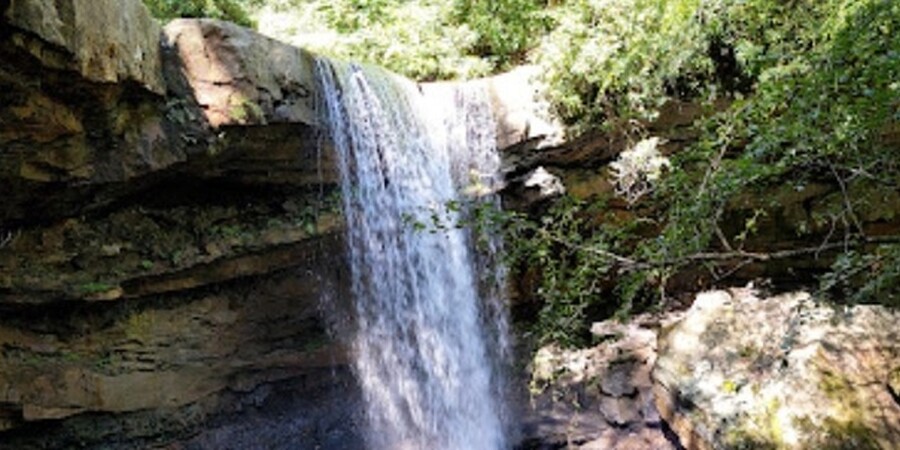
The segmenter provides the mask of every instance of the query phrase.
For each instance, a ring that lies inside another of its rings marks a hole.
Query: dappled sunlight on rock
[[[900,365],[900,313],[878,306],[832,307],[818,302],[805,292],[794,293],[760,299],[753,291],[742,290],[701,293],[683,319],[664,330],[660,340],[660,355],[654,373],[657,406],[688,448],[717,448],[723,446],[770,445],[780,448],[815,449],[822,445],[849,445],[853,448],[889,448],[900,439],[900,409],[887,388],[891,371]]]

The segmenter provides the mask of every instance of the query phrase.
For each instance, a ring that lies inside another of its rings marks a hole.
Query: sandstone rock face
[[[347,294],[333,153],[318,135],[312,55],[227,23],[209,20],[177,20],[162,30],[139,0],[0,0],[0,199],[0,425],[0,449],[63,448],[131,449],[136,448],[361,448],[357,426],[360,398],[346,364],[346,352],[325,331],[327,322],[348,320],[341,308]],[[529,100],[517,97],[508,81],[487,81],[500,124],[501,145],[542,139],[550,132],[529,115]]]
[[[523,145],[535,151],[561,145],[566,138],[564,126],[550,113],[548,104],[542,100],[541,86],[536,83],[539,68],[532,66],[523,66],[509,72],[487,79],[488,89],[492,99],[494,112],[497,122],[498,148],[507,148],[518,145]]]
[[[207,119],[213,126],[279,123],[295,123],[316,124],[314,63],[312,53],[262,36],[252,31],[227,22],[203,19],[199,20],[181,19],[168,24],[165,31],[167,45],[174,48],[184,65],[184,72],[196,98],[203,109]]]
[[[665,436],[660,418],[655,409],[650,373],[656,359],[656,319],[651,316],[640,316],[628,325],[608,321],[593,324],[592,333],[601,343],[592,348],[580,350],[563,350],[552,346],[538,349],[531,366],[530,394],[527,403],[523,425],[524,449],[606,449],[610,450],[643,449],[667,450],[677,448]]]
[[[55,69],[73,69],[90,81],[106,83],[134,82],[157,94],[164,94],[165,90],[159,41],[161,31],[160,27],[141,2],[113,0],[69,0],[61,2],[52,0],[11,0],[8,8],[4,13],[9,25],[37,36],[41,41],[32,40],[30,36],[14,35],[11,42],[28,52],[46,66]]]
[[[166,68],[178,64],[159,47],[161,29],[140,1],[89,0],[19,0],[0,3],[5,10],[0,11],[0,120],[0,196],[5,199],[0,209],[0,223],[38,220],[80,213],[141,187],[140,181],[124,187],[124,183],[170,168],[206,151],[210,135],[198,107],[186,96],[178,101],[164,97],[168,93],[179,98],[185,90],[177,72]]]
[[[750,448],[808,449],[839,448],[880,449],[895,448],[900,439],[900,401],[891,387],[891,380],[900,364],[900,313],[878,306],[857,306],[850,308],[834,308],[818,303],[806,293],[795,293],[764,299],[747,290],[719,291],[701,294],[683,318],[665,328],[660,337],[659,356],[653,374],[656,402],[662,415],[689,449]]]
[[[10,1],[0,2],[0,219],[0,449],[61,448],[229,448],[360,447],[360,437],[355,428],[359,398],[347,368],[343,349],[325,332],[324,304],[337,309],[344,298],[341,222],[331,190],[335,176],[316,167],[319,151],[310,115],[287,114],[276,128],[249,127],[236,122],[218,129],[208,122],[176,46],[161,45],[162,31],[139,0]],[[309,70],[293,61],[277,61],[277,45],[247,31],[210,27],[209,36],[235,32],[266,61],[242,70],[243,77],[250,73]],[[252,80],[261,103],[273,86],[263,75]],[[211,73],[215,67],[194,66],[198,73]]]
[[[0,251],[0,304],[35,305],[87,302],[104,302],[169,293],[210,286],[242,277],[258,276],[312,262],[319,247],[327,246],[339,253],[341,221],[333,195],[330,203],[319,202],[318,196],[295,190],[260,189],[257,194],[240,192],[246,186],[225,184],[221,181],[173,180],[167,185],[130,200],[131,204],[108,214],[83,218],[72,218],[10,232],[7,242]],[[201,184],[215,199],[199,191]]]
[[[273,178],[284,184],[310,186],[336,181],[332,152],[318,145],[313,55],[226,22],[210,20],[175,20],[163,32],[140,1],[93,1],[9,0],[0,13],[0,106],[0,198],[0,223],[64,218],[96,209],[157,183],[163,175],[185,170],[205,178],[232,177],[248,183],[266,184]],[[558,132],[542,118],[526,72],[519,72],[484,81],[490,92],[499,126],[497,133],[501,147],[526,141],[532,149]]]
[[[326,254],[340,254],[329,249],[315,259],[316,267],[300,267],[246,282],[236,282],[228,289],[202,290],[190,295],[151,296],[139,301],[123,301],[86,306],[38,319],[27,312],[7,311],[0,333],[4,356],[0,361],[0,413],[2,429],[28,428],[30,423],[70,417],[87,412],[124,418],[131,414],[131,421],[149,429],[109,435],[85,431],[78,437],[81,442],[101,446],[110,441],[138,443],[142,439],[176,440],[180,429],[154,425],[151,416],[141,421],[138,415],[150,411],[179,415],[189,412],[213,418],[242,397],[254,397],[258,405],[279,401],[274,392],[281,383],[293,384],[297,394],[318,397],[328,392],[330,385],[339,381],[328,373],[346,364],[340,351],[322,329],[317,301],[322,294]],[[34,436],[12,434],[3,438],[0,448],[27,448],[38,445]],[[316,421],[312,413],[325,414],[320,410],[294,410],[295,420]],[[66,434],[43,437],[56,448],[65,447]],[[352,408],[327,413],[345,415],[343,420],[354,420]],[[342,402],[354,403],[352,388]],[[314,377],[304,385],[295,381]],[[223,401],[225,395],[239,399]],[[226,431],[235,426],[224,424]]]

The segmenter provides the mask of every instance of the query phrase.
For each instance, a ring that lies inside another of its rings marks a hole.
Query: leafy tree
[[[328,0],[273,0],[265,2],[258,14],[268,25],[265,31],[278,38],[326,55],[376,64],[418,80],[470,78],[496,72],[526,59],[527,52],[536,46],[549,23],[544,14],[544,3],[540,0],[502,0],[489,2],[466,0]]]
[[[534,0],[497,0],[491,1],[469,0],[456,0],[452,18],[455,22],[468,27],[475,31],[478,37],[474,45],[469,51],[490,61],[495,70],[508,69],[511,65],[526,62],[527,52],[535,47],[539,41],[539,37],[549,29],[550,19],[545,13],[546,2]]]
[[[581,213],[572,206],[530,222],[525,238],[534,258],[555,245],[556,260],[541,260],[543,289],[539,291],[547,305],[542,320],[551,337],[579,335],[577,328],[562,329],[560,318],[605,302],[628,309],[640,299],[656,304],[666,298],[667,283],[678,274],[703,267],[722,277],[746,264],[827,255],[835,259],[834,270],[821,278],[822,293],[833,292],[846,301],[900,304],[900,238],[873,234],[864,226],[861,216],[891,218],[891,211],[872,211],[886,192],[897,192],[900,179],[896,145],[884,137],[900,120],[900,5],[890,0],[783,1],[779,0],[585,0],[568,2],[554,12],[558,24],[538,51],[556,111],[570,122],[573,133],[631,125],[624,131],[637,141],[649,136],[641,124],[655,118],[662,104],[679,99],[707,104],[711,113],[695,126],[699,137],[691,147],[671,157],[671,166],[654,191],[631,207],[638,220],[653,225],[630,238],[612,237],[601,227],[579,226],[577,232],[563,231]],[[800,233],[793,242],[769,242],[770,247],[752,247],[748,242],[772,206],[760,195],[782,184],[801,191],[809,183],[832,185],[833,197],[826,212],[789,225]],[[725,221],[731,207],[753,196],[756,213],[743,217],[744,227]],[[574,265],[593,268],[593,278],[565,269]],[[596,289],[597,279],[618,280],[614,289]],[[716,114],[713,105],[725,103],[728,107]]]
[[[200,18],[205,17],[231,21],[239,25],[247,27],[253,27],[254,23],[247,10],[247,6],[258,6],[265,0],[143,0],[155,17],[164,20],[182,17]]]

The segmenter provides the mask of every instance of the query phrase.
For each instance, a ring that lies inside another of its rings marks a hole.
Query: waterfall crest
[[[377,449],[496,450],[508,448],[503,377],[497,363],[508,356],[507,322],[502,293],[502,270],[495,260],[500,240],[490,236],[485,254],[475,253],[471,234],[454,226],[467,210],[446,207],[475,192],[496,203],[489,193],[499,185],[499,159],[495,150],[494,125],[486,95],[478,86],[446,90],[437,104],[427,104],[416,84],[377,68],[321,59],[316,64],[322,114],[338,157],[349,256],[355,320],[349,341],[355,369],[366,403],[368,445]],[[444,226],[434,227],[437,216]]]

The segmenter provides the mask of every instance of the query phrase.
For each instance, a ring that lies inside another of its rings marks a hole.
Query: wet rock
[[[838,448],[894,448],[900,435],[900,409],[884,385],[891,373],[900,363],[900,313],[878,306],[833,307],[821,304],[805,293],[794,293],[761,300],[750,290],[709,292],[699,295],[682,320],[671,325],[660,335],[659,356],[653,375],[658,409],[687,448],[753,448],[770,447],[799,449]]]

